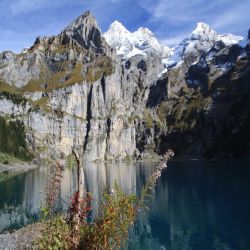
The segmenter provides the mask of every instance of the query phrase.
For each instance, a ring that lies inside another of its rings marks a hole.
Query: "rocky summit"
[[[0,58],[0,151],[12,154],[21,159],[64,158],[70,154],[73,146],[82,151],[88,161],[143,159],[156,157],[171,146],[178,157],[193,158],[236,158],[249,157],[250,147],[250,41],[231,34],[221,35],[211,29],[208,24],[198,23],[197,28],[176,47],[169,48],[160,43],[149,29],[141,28],[134,32],[130,32],[116,20],[107,32],[102,34],[95,18],[90,12],[86,12],[70,24],[59,35],[48,37],[38,37],[32,46],[18,54],[9,51],[1,52]]]

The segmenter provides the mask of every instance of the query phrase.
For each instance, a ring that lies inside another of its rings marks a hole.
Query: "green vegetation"
[[[102,77],[104,74],[104,76],[108,76],[112,74],[113,70],[112,59],[106,56],[101,56],[103,57],[99,57],[94,61],[87,67],[87,72],[85,76],[85,80],[90,83],[96,81]]]
[[[7,121],[5,117],[0,117],[0,152],[6,153],[24,161],[29,161],[33,158],[32,154],[28,151],[27,145],[25,139],[26,137],[25,128],[24,124],[20,121],[16,120]]]
[[[30,92],[43,91],[43,89],[42,85],[43,81],[40,79],[31,79],[24,87],[20,88],[20,90],[18,91],[23,92]]]
[[[134,194],[128,195],[121,191],[117,185],[114,186],[114,195],[106,192],[103,194],[102,201],[99,208],[101,212],[98,217],[91,222],[92,223],[87,222],[87,218],[90,207],[86,207],[84,218],[81,222],[78,233],[75,228],[75,223],[72,221],[69,222],[69,217],[62,215],[58,215],[46,222],[46,228],[43,232],[42,238],[35,242],[35,246],[39,249],[118,249],[125,246],[128,232],[129,229],[134,220],[135,212],[134,207],[136,203],[136,198]],[[48,214],[46,208],[44,213]],[[85,199],[84,202],[89,201]]]
[[[4,98],[11,101],[15,104],[20,105],[25,105],[27,101],[27,99],[20,94],[18,93],[18,89],[8,84],[4,81],[0,79],[0,99]]]
[[[112,74],[113,70],[113,64],[111,58],[107,56],[100,56],[93,53],[94,52],[84,51],[88,55],[91,61],[87,63],[83,63],[77,59],[71,60],[68,59],[60,61],[53,62],[53,70],[49,65],[49,64],[41,60],[40,60],[39,64],[40,68],[40,73],[36,78],[32,79],[24,86],[19,89],[11,86],[4,81],[0,79],[0,92],[6,92],[17,95],[22,95],[23,93],[40,91],[47,92],[73,85],[77,83],[81,83],[85,81],[89,83],[95,82],[105,76]],[[76,45],[57,45],[56,49],[52,49],[50,44],[45,41],[42,41],[42,46],[47,53],[51,52],[53,57],[57,54],[62,55],[69,52],[70,49],[74,50],[75,53],[80,55],[84,50]],[[32,48],[27,52],[31,54],[33,50],[39,48],[37,47],[41,41]],[[23,58],[23,54],[19,56]]]
[[[167,114],[171,111],[170,110],[168,102],[164,101],[160,104],[160,105],[157,111],[158,116],[160,121],[164,124],[166,123],[166,118]]]
[[[146,110],[145,109],[143,118],[146,124],[146,127],[149,129],[153,127],[154,126],[154,122],[151,114],[150,111]]]
[[[187,98],[183,96],[177,99],[173,103],[167,102],[162,102],[159,107],[157,111],[157,116],[158,114],[159,119],[163,124],[165,121],[168,126],[170,131],[173,129],[176,131],[182,131],[182,132],[190,130],[195,127],[200,116],[200,113],[210,106],[212,101],[211,97],[204,97],[200,92],[196,92],[191,98]]]
[[[17,163],[21,163],[22,161],[20,159],[16,158],[13,156],[6,153],[4,153],[0,152],[0,163],[4,164]]]
[[[30,103],[32,106],[32,107],[30,111],[30,112],[33,111],[33,112],[42,111],[47,112],[45,113],[51,112],[51,108],[48,103],[49,101],[49,97],[45,97],[47,96],[43,97],[35,101],[30,101]]]
[[[68,85],[72,85],[76,83],[81,83],[84,79],[82,72],[82,66],[84,66],[79,63],[77,63],[75,67],[70,73],[68,76],[68,78],[65,83],[68,87]]]
[[[15,93],[17,90],[15,87],[11,86],[5,82],[5,81],[0,78],[0,92],[4,92]]]
[[[250,125],[250,97],[249,93],[244,93],[241,97],[235,100],[229,107],[229,111],[228,115],[230,118],[230,122],[226,119],[217,124],[216,125],[217,130],[214,134],[212,139],[207,143],[205,153],[204,151],[204,156],[210,158],[214,157],[218,157],[230,159],[241,158],[249,158],[250,143],[249,145],[250,137],[249,129]]]
[[[113,68],[112,62],[110,58],[105,56],[95,58],[92,62],[85,64],[78,62],[68,60],[57,63],[55,63],[57,66],[57,71],[53,72],[49,72],[48,69],[42,71],[41,75],[39,79],[31,79],[27,85],[20,89],[21,92],[27,92],[44,91],[49,92],[58,89],[73,85],[77,83],[81,83],[84,81],[91,83],[100,79],[103,75],[106,76],[112,74]]]
[[[13,102],[14,104],[19,105],[23,105],[25,106],[28,100],[24,97],[19,94],[15,93],[12,93],[7,91],[3,91],[1,92],[0,93],[0,99],[4,98]]]
[[[125,162],[129,162],[133,161],[133,157],[128,155],[126,155],[123,160]]]
[[[41,107],[45,107],[48,103],[49,98],[47,97],[43,97],[33,102],[33,104],[38,106]]]
[[[128,194],[122,191],[116,183],[112,190],[104,192],[102,198],[98,203],[98,215],[93,219],[89,218],[93,209],[92,204],[96,204],[91,193],[84,193],[80,184],[80,159],[76,157],[78,168],[77,172],[78,176],[77,181],[78,185],[78,189],[71,198],[70,207],[68,214],[57,214],[55,210],[55,205],[60,193],[60,187],[62,176],[62,167],[58,164],[53,168],[49,180],[46,199],[47,203],[47,207],[42,209],[44,217],[45,228],[42,233],[41,237],[35,241],[33,245],[35,249],[108,249],[125,249],[127,242],[128,234],[135,221],[137,214],[141,208],[145,207],[145,198],[150,195],[152,188],[157,181],[166,165],[165,164],[173,155],[173,151],[169,150],[162,156],[160,164],[151,176],[145,186],[142,190],[140,198],[136,198],[135,194]]]

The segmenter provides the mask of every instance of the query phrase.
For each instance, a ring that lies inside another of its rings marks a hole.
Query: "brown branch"
[[[77,178],[78,190],[77,190],[79,194],[80,190],[80,181],[81,183],[80,176],[80,158],[76,151],[74,150],[76,149],[72,149],[72,152],[76,160],[77,164]]]
[[[74,247],[75,245],[76,248],[79,243],[80,235],[80,225],[83,218],[82,219],[86,206],[86,205],[84,201],[84,186],[83,188],[84,180],[83,171],[81,171],[81,163],[80,158],[78,154],[75,150],[76,149],[72,149],[72,154],[74,155],[77,165],[77,182],[78,188],[77,186],[77,191],[74,195],[73,199],[73,203],[71,203],[70,216],[74,226],[74,232],[72,236]]]

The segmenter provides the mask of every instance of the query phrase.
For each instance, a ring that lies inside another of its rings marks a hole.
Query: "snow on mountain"
[[[126,59],[136,55],[146,55],[151,50],[153,50],[160,54],[163,57],[168,57],[170,50],[169,48],[159,43],[159,42],[155,37],[153,33],[147,28],[140,28],[134,32],[128,31],[120,22],[116,21],[110,25],[110,29],[102,35],[111,47],[115,47],[117,51],[117,54]]]
[[[220,35],[218,36],[218,40],[220,40],[227,46],[234,45],[232,44],[237,44],[244,40],[244,38],[243,37],[234,35],[229,33],[229,34]]]
[[[191,33],[190,38],[192,40],[209,41],[213,42],[222,41],[226,46],[230,46],[231,45],[236,44],[243,40],[243,37],[234,35],[229,33],[230,34],[227,34],[219,35],[216,31],[212,30],[212,29],[209,25],[205,23],[199,22],[197,25],[196,29]]]
[[[164,63],[166,67],[174,66],[175,65],[182,60],[184,56],[192,55],[197,56],[203,52],[208,52],[216,42],[221,41],[227,46],[231,46],[231,45],[240,43],[243,39],[243,37],[230,34],[219,35],[217,32],[212,29],[209,25],[205,23],[199,22],[195,30],[178,45],[171,49],[169,58],[163,59],[163,63]]]
[[[240,43],[243,39],[242,37],[229,34],[220,35],[207,24],[201,22],[197,23],[197,26],[190,35],[183,39],[181,43],[173,48],[170,48],[161,44],[154,35],[148,28],[140,28],[134,32],[131,32],[124,27],[119,21],[115,21],[110,26],[107,32],[104,33],[103,36],[110,46],[116,49],[118,55],[125,59],[131,58],[136,55],[148,55],[152,50],[160,54],[162,58],[162,62],[165,66],[164,74],[170,67],[181,64],[185,58],[190,58],[188,60],[190,64],[194,63],[199,60],[201,55],[208,52],[216,42],[221,41],[227,46]]]
[[[213,41],[213,42],[217,40],[218,36],[218,34],[213,30],[211,28],[208,24],[200,22],[196,24],[198,25],[194,31],[193,30],[189,38],[191,40],[209,41]]]

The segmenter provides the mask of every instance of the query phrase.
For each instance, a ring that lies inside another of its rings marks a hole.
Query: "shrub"
[[[135,220],[137,214],[140,208],[144,206],[145,197],[149,195],[153,186],[161,175],[162,170],[166,167],[166,163],[173,155],[173,151],[169,150],[162,157],[159,165],[143,189],[139,199],[136,198],[135,194],[129,194],[125,193],[115,184],[111,192],[105,191],[99,204],[99,212],[96,218],[91,221],[89,217],[92,207],[90,206],[92,199],[92,195],[87,193],[83,196],[80,185],[81,181],[80,174],[80,160],[76,157],[78,168],[78,189],[72,197],[69,210],[68,215],[57,215],[53,218],[50,217],[46,222],[46,228],[43,232],[41,238],[34,242],[35,249],[118,249],[126,247],[126,242],[128,237],[128,233]],[[53,209],[59,190],[58,185],[62,177],[60,173],[61,169],[58,164],[50,180],[48,192],[49,199],[47,199],[48,207],[43,210],[47,218],[53,213]]]

